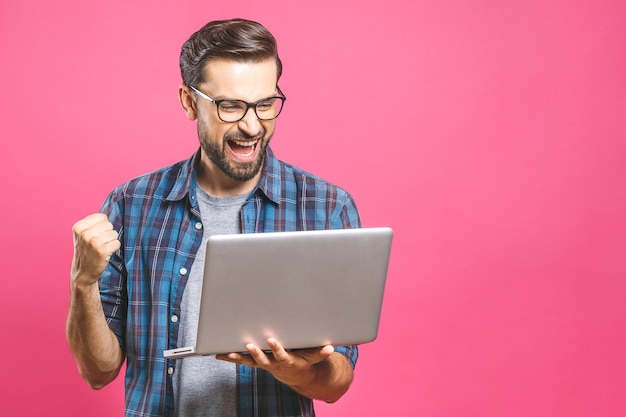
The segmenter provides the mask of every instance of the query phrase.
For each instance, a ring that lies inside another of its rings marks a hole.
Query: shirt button
[[[179,272],[180,272],[180,275],[186,275],[188,271],[187,270],[187,269],[183,267],[184,268],[181,268]]]
[[[202,229],[203,226],[201,222],[197,222],[195,225],[195,228],[198,230]]]
[[[168,367],[168,370],[167,371],[169,375],[172,375],[174,372],[174,368],[172,367]]]
[[[174,323],[178,322],[178,316],[176,315],[172,315],[171,317],[171,321]]]

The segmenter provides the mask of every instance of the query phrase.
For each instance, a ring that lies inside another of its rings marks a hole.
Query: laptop
[[[246,351],[245,345],[252,343],[268,351],[267,339],[273,337],[287,349],[311,348],[330,344],[335,345],[361,344],[373,341],[377,336],[393,233],[390,227],[220,235],[208,238],[200,304],[196,346],[181,347],[164,351],[164,358],[181,358],[191,356]]]

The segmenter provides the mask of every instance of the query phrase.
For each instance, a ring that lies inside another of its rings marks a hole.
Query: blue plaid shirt
[[[126,356],[125,399],[125,416],[171,416],[173,412],[172,374],[177,370],[176,360],[165,360],[162,351],[177,347],[181,301],[190,270],[203,236],[200,214],[196,194],[196,168],[199,158],[199,151],[191,158],[155,172],[129,181],[115,189],[104,203],[103,210],[120,234],[121,248],[112,258],[100,281],[101,298],[108,324],[117,337]],[[277,159],[268,147],[265,165],[258,185],[240,211],[243,233],[348,228],[360,227],[359,214],[352,197],[344,190]],[[313,401],[299,395],[265,371],[238,365],[237,370],[237,409],[239,417],[252,416],[314,416]],[[358,354],[357,346],[337,346],[335,350],[346,356],[354,368]]]

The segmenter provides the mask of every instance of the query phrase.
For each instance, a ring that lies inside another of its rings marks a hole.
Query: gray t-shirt
[[[173,380],[175,415],[181,417],[198,417],[203,416],[236,417],[236,365],[228,362],[216,360],[214,355],[191,357],[180,359]],[[193,346],[196,341],[200,295],[202,286],[202,279],[206,248],[206,242],[209,237],[216,234],[230,234],[241,233],[240,211],[243,204],[247,201],[249,194],[232,197],[217,198],[209,195],[198,186],[197,193],[203,227],[203,240],[192,266],[182,299],[181,308],[178,347]]]

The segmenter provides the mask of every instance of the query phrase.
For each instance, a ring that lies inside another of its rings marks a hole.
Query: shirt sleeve
[[[110,221],[113,225],[114,229],[119,232],[119,239],[122,243],[122,247],[111,256],[109,263],[99,281],[99,288],[102,305],[107,322],[110,328],[116,336],[123,351],[125,352],[125,341],[127,306],[127,289],[126,285],[127,273],[123,257],[124,247],[123,207],[121,203],[123,199],[119,198],[120,193],[117,189],[109,195],[102,207],[101,212],[108,215]]]
[[[339,217],[338,215],[339,220],[338,224],[333,224],[334,227],[341,228],[361,228],[361,222],[359,212],[355,202],[351,195],[347,192],[342,190],[342,192],[338,201]],[[348,345],[346,346],[335,346],[335,351],[345,356],[350,362],[354,370],[358,357],[358,345]]]
[[[345,356],[349,360],[351,364],[353,369],[355,368],[358,357],[358,345],[349,345],[347,346],[335,346],[335,352],[339,353]]]
[[[336,205],[335,212],[332,217],[332,228],[336,229],[341,228],[360,228],[361,224],[360,215],[356,204],[352,196],[347,192],[345,190],[339,189],[337,199],[338,204]]]

